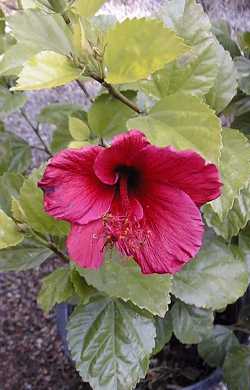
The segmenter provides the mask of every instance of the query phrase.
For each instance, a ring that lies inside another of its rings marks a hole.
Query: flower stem
[[[112,96],[126,105],[139,114],[142,114],[142,111],[138,108],[136,104],[135,104],[125,96],[112,85],[101,78],[93,74],[91,74],[91,77],[98,82],[109,91]]]
[[[92,98],[84,85],[80,80],[76,80],[76,82],[80,88],[84,93],[85,95],[91,102],[92,103],[94,102],[94,98],[93,100]]]
[[[44,148],[44,151],[51,157],[53,157],[53,155],[49,149],[47,145],[42,138],[39,132],[39,126],[35,127],[31,121],[28,117],[26,113],[23,109],[20,109],[20,111],[23,117],[29,125],[30,127],[34,132],[40,141]]]

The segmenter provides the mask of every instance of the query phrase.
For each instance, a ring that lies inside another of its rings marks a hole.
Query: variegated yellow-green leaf
[[[218,119],[210,108],[196,97],[188,96],[181,94],[176,94],[164,98],[157,103],[150,111],[148,115],[129,120],[127,124],[127,128],[137,128],[143,131],[154,144],[161,146],[171,145],[179,149],[194,149],[203,155],[207,160],[218,163],[220,155],[221,141],[221,127]]]
[[[19,76],[18,80],[17,85],[13,90],[36,90],[55,87],[63,85],[68,83],[78,78],[81,74],[82,70],[74,65],[67,57],[57,53],[49,51],[43,51],[32,57],[29,61],[25,63],[22,71]]]
[[[109,31],[106,36],[107,45],[106,47],[104,61],[108,69],[107,81],[115,84],[131,82],[145,78],[150,74],[161,68],[166,64],[169,63],[189,50],[182,39],[177,36],[174,32],[169,29],[164,27],[161,21],[142,18],[140,19],[127,19],[123,22],[115,25],[115,27]]]
[[[16,246],[18,244],[22,241],[24,237],[22,233],[18,230],[17,226],[13,220],[9,217],[0,209],[0,249],[4,249],[12,246]]]

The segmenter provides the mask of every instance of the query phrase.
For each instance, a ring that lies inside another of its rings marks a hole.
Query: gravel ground
[[[40,279],[52,269],[52,263],[45,263],[40,270],[18,274],[12,273],[0,274],[0,390],[89,390],[89,386],[82,383],[74,369],[64,356],[61,342],[57,335],[54,315],[45,316],[37,306],[36,298],[40,285]],[[80,90],[74,83],[65,87],[28,94],[29,98],[25,108],[29,117],[33,120],[43,107],[49,103],[62,102],[68,102],[77,103],[87,108],[88,102]],[[250,27],[250,11],[249,0],[202,0],[203,3],[210,14],[215,18],[228,18],[236,29]],[[148,15],[161,4],[162,0],[112,0],[104,8],[105,13],[114,12],[121,19],[127,16]],[[20,135],[34,145],[38,145],[36,137],[31,131],[24,119],[18,113],[7,118],[6,123],[9,129]],[[36,165],[45,157],[37,151],[34,156]],[[46,140],[50,137],[47,127],[43,129]],[[88,85],[90,92],[94,90],[93,85]],[[221,390],[224,386],[220,386],[217,390]]]

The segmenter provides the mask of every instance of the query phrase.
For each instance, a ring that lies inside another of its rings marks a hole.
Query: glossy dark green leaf
[[[93,296],[97,294],[99,292],[93,287],[88,285],[85,280],[76,270],[72,269],[71,272],[71,281],[73,285],[74,289],[76,293],[79,297],[81,301],[82,304],[87,304]]]
[[[112,297],[122,298],[125,302],[129,300],[142,309],[146,309],[152,313],[159,316],[164,317],[170,302],[171,278],[169,275],[156,275],[158,274],[146,275],[142,274],[138,265],[132,260],[126,258],[122,258],[119,254],[114,254],[111,259],[106,259],[102,267],[98,270],[82,269],[78,267],[78,272],[85,277],[87,283],[93,286],[97,289],[107,294]]]
[[[43,310],[48,314],[52,308],[57,304],[65,302],[74,295],[75,291],[71,279],[71,272],[70,267],[63,267],[57,269],[50,274],[42,280],[42,286],[38,296],[38,303]]]
[[[233,58],[237,56],[240,56],[241,54],[239,47],[236,42],[232,39],[232,30],[230,25],[228,21],[224,20],[218,20],[213,22],[212,26],[212,30],[218,40],[225,50],[229,52],[232,57]]]
[[[188,304],[194,305],[198,307],[212,309],[216,310],[221,309],[235,301],[244,294],[248,285],[248,276],[245,263],[237,254],[234,254],[232,248],[226,244],[223,240],[213,237],[211,238],[207,237],[202,248],[196,258],[183,268],[183,270],[175,275],[173,279],[173,286],[172,293],[183,301]]]
[[[246,228],[239,234],[239,246],[242,254],[247,266],[249,278],[249,284],[250,282],[250,225],[248,224]]]
[[[23,183],[24,179],[22,175],[14,173],[15,172],[7,172],[2,176],[0,176],[0,207],[4,212],[10,216],[11,214],[11,207],[12,197],[18,197],[20,189]]]
[[[223,368],[224,374],[224,380],[228,386],[229,390],[248,390],[250,387],[250,347],[241,345],[240,346],[236,346],[230,350],[231,351],[227,354]]]
[[[196,344],[202,341],[212,330],[214,317],[212,311],[206,310],[189,305],[188,305],[181,301],[177,301],[174,305],[171,310],[171,315],[174,335],[184,344]]]
[[[200,355],[205,361],[208,364],[213,367],[218,367],[223,365],[226,355],[230,350],[231,348],[239,345],[239,342],[233,331],[226,327],[221,325],[216,325],[213,329],[213,331],[208,334],[202,341],[198,346],[198,351]]]
[[[38,267],[49,257],[54,253],[49,249],[32,238],[26,238],[22,243],[14,247],[5,249],[0,251],[0,272],[19,271],[23,271]]]
[[[68,342],[72,357],[76,364],[76,367],[84,381],[88,381],[95,390],[132,390],[140,379],[145,376],[149,365],[149,358],[154,346],[154,338],[156,334],[153,318],[129,304],[116,299],[112,299],[100,296],[92,299],[87,305],[79,305],[72,314],[68,326]]]
[[[173,331],[172,322],[171,316],[169,312],[167,312],[164,318],[158,317],[156,315],[155,320],[156,334],[155,343],[155,347],[152,354],[154,355],[160,352],[163,348],[171,339]]]

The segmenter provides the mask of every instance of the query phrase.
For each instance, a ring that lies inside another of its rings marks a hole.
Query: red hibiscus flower
[[[160,148],[150,144],[143,133],[136,130],[132,130],[127,133],[116,137],[110,147],[106,148],[96,146],[79,149],[67,149],[57,154],[49,163],[39,186],[44,190],[45,198],[44,202],[46,212],[57,219],[69,221],[72,226],[67,242],[69,257],[81,267],[99,268],[103,261],[106,246],[115,245],[123,255],[132,256],[139,265],[143,273],[168,273],[173,274],[180,270],[200,250],[204,228],[199,207],[219,196],[221,185],[217,168],[214,164],[207,163],[199,154],[193,151],[178,151],[171,147]]]

